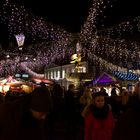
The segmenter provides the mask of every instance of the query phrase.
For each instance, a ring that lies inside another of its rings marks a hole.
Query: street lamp
[[[16,39],[19,49],[20,50],[22,50],[22,48],[24,44],[25,37],[24,34],[20,33],[22,34],[15,35]]]
[[[16,67],[16,73],[17,71],[17,66],[20,61],[21,53],[24,43],[25,37],[26,36],[22,33],[15,35],[16,40],[19,48],[20,54],[19,52],[19,57],[17,58]]]

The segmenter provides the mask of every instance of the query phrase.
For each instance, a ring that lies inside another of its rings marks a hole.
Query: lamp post
[[[21,52],[22,51],[25,39],[25,35],[23,33],[15,35],[16,40],[18,45],[18,48],[20,52],[19,53],[19,57],[17,58],[16,67],[16,73],[17,71],[17,64],[20,62]]]
[[[20,50],[22,50],[24,43],[25,38],[24,34],[20,33],[22,34],[15,35],[16,39],[19,49]]]

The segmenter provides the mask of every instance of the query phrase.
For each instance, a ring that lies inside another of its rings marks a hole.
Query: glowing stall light
[[[109,84],[114,83],[118,82],[117,81],[115,78],[105,73],[102,74],[102,75],[95,80],[93,81],[93,85],[94,85],[98,84],[96,85],[100,84],[98,85],[104,84],[111,83]]]

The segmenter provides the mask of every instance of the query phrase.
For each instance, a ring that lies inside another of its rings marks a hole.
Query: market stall
[[[93,80],[93,86],[96,91],[100,91],[102,87],[103,88],[104,88],[110,97],[111,94],[111,91],[114,86],[117,87],[119,86],[119,82],[116,78],[111,75],[108,74],[104,72],[104,73],[100,75],[97,79]],[[117,92],[118,95],[120,91],[119,88],[116,88]]]

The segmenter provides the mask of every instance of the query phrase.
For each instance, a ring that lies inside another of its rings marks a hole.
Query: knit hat
[[[50,96],[50,93],[48,89],[44,87],[38,87],[36,88],[35,88],[31,95],[31,103],[30,105],[31,109],[32,109],[39,112],[50,112],[52,109],[52,100]]]

